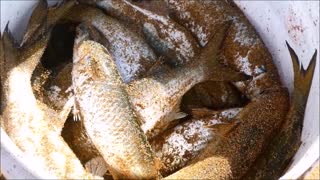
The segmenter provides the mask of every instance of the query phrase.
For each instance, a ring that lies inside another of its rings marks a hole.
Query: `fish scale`
[[[73,70],[72,69],[73,81],[73,86],[76,100],[81,112],[86,130],[88,134],[108,165],[110,171],[114,178],[154,178],[158,176],[157,161],[153,152],[138,124],[137,119],[131,107],[122,81],[115,64],[107,49],[105,49],[101,44],[88,40],[76,41],[74,50],[75,54]],[[87,35],[83,25],[78,28],[78,39],[87,39],[82,37]]]

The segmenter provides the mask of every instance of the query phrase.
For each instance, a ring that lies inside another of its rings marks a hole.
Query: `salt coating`
[[[236,17],[234,22],[236,30],[236,32],[235,39],[234,37],[234,42],[236,42],[240,44],[242,46],[253,46],[257,42],[255,38],[251,38],[253,37],[246,34],[248,33],[247,27],[244,23],[238,22],[238,20]]]
[[[169,162],[171,161],[171,164],[181,164],[179,163],[185,164],[188,160],[188,158],[184,157],[187,153],[191,153],[193,157],[194,156],[198,153],[198,151],[204,148],[210,139],[211,140],[213,137],[212,132],[209,128],[205,127],[205,123],[201,121],[195,121],[190,123],[187,129],[184,129],[183,133],[181,132],[184,127],[180,125],[176,126],[174,129],[174,131],[166,141],[162,149],[162,158],[167,157],[165,156],[169,155],[175,158],[173,159],[163,159],[164,161]],[[196,137],[198,139],[193,143],[187,141],[189,140]]]
[[[186,36],[185,33],[177,29],[174,23],[170,21],[167,17],[161,16],[144,9],[141,8],[130,3],[126,1],[124,1],[124,2],[132,7],[137,11],[140,12],[146,16],[149,20],[153,20],[159,22],[159,28],[161,33],[164,34],[165,40],[167,43],[167,47],[174,50],[175,51],[179,54],[177,58],[182,61],[185,59],[189,60],[190,59],[195,55],[190,42]],[[157,31],[159,29],[152,28],[152,31],[156,30]],[[146,27],[150,27],[150,24],[149,26]]]
[[[48,92],[48,97],[51,102],[55,102],[57,107],[63,107],[67,99],[62,95],[61,94],[61,88],[57,86],[51,86],[47,92]]]
[[[229,119],[231,119],[235,117],[237,114],[238,116],[238,113],[243,109],[241,108],[233,108],[231,109],[227,109],[229,110],[222,111],[221,116],[222,114],[222,117]]]
[[[251,76],[253,72],[252,73],[252,68],[249,66],[252,66],[250,62],[249,61],[248,57],[250,53],[250,50],[245,57],[242,57],[239,53],[236,55],[237,61],[238,62],[237,65],[239,69],[246,74]]]
[[[150,66],[157,59],[153,52],[142,38],[136,34],[131,31],[122,24],[116,20],[106,16],[101,16],[97,17],[90,23],[102,32],[107,39],[109,43],[110,47],[108,48],[114,59],[121,75],[121,76],[126,83],[134,79],[138,72],[144,72],[143,68]]]

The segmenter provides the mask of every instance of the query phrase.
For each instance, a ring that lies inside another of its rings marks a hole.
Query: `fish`
[[[24,46],[28,46],[31,44],[36,42],[41,36],[47,32],[47,30],[52,28],[77,2],[74,0],[65,1],[58,6],[54,7],[48,8],[47,0],[39,0],[39,2],[33,11],[25,32],[21,41],[19,44],[20,47]]]
[[[182,118],[186,116],[186,114],[180,111],[180,103],[183,96],[186,92],[196,84],[207,80],[226,81],[234,81],[245,80],[249,77],[223,66],[218,62],[216,60],[216,56],[219,51],[219,48],[224,39],[224,35],[228,28],[228,23],[223,26],[221,26],[220,31],[215,35],[207,46],[203,48],[202,53],[196,60],[184,66],[173,68],[169,66],[162,65],[155,69],[151,76],[134,81],[126,86],[126,89],[128,93],[131,104],[139,119],[141,124],[141,127],[146,135],[151,138],[162,132],[174,120]]]
[[[109,52],[104,46],[97,42],[90,40],[90,34],[86,24],[81,24],[78,28],[77,36],[74,46],[74,53],[72,75],[72,83],[75,99],[75,105],[83,122],[89,136],[107,164],[107,168],[115,179],[125,178],[136,179],[144,179],[158,178],[160,175],[158,169],[161,164],[152,150],[147,138],[139,126],[137,118],[131,106],[120,75],[117,69],[116,65]]]
[[[87,173],[75,155],[64,141],[60,135],[63,126],[72,106],[72,103],[66,103],[64,109],[58,112],[39,102],[35,97],[33,93],[30,80],[33,71],[39,62],[48,42],[50,35],[50,30],[45,31],[49,34],[44,34],[42,38],[33,44],[27,47],[18,48],[14,45],[14,41],[7,25],[1,39],[2,52],[1,59],[1,71],[2,91],[3,95],[1,111],[1,126],[6,132],[13,142],[27,155],[33,158],[34,162],[32,163],[38,171],[43,172],[51,176],[46,178],[59,179],[71,179],[99,178]]]
[[[181,1],[165,0],[169,9],[169,14],[171,18],[178,22],[184,27],[189,30],[192,34],[202,46],[208,44],[209,40],[216,32],[223,22],[231,21],[230,27],[221,48],[219,56],[222,58],[222,63],[234,70],[238,71],[252,77],[246,81],[232,82],[248,101],[239,114],[235,118],[241,123],[227,136],[231,137],[221,143],[214,151],[210,151],[210,144],[194,161],[194,163],[165,178],[172,179],[179,178],[200,179],[204,178],[219,179],[229,179],[242,177],[250,168],[256,159],[266,146],[268,142],[285,118],[289,108],[289,94],[287,88],[282,84],[276,67],[268,50],[254,28],[233,1]]]
[[[140,7],[126,0],[104,0],[100,1],[79,1],[82,3],[90,4],[98,7],[104,10],[108,14],[114,17],[122,20],[126,22],[130,25],[135,25],[144,36],[147,41],[159,55],[166,57],[166,62],[172,66],[181,66],[186,63],[191,61],[198,56],[199,52],[199,47],[196,41],[192,36],[190,32],[177,23],[166,16],[152,12],[146,9]]]
[[[317,51],[316,49],[314,53],[307,68],[305,69],[302,64],[298,57],[290,45],[286,42],[292,61],[293,66],[294,78],[294,89],[293,94],[291,100],[290,108],[285,120],[281,126],[278,133],[272,139],[269,145],[256,161],[252,167],[247,173],[244,177],[244,179],[276,179],[280,178],[290,163],[301,145],[301,138],[305,111],[313,78],[316,65]]]
[[[133,30],[131,26],[126,25],[125,23],[121,22],[116,19],[106,15],[101,10],[87,6],[83,5],[78,5],[73,8],[65,17],[65,19],[74,22],[85,22],[92,25],[94,27],[106,38],[107,43],[102,44],[107,47],[116,63],[122,78],[125,83],[128,83],[132,81],[140,78],[159,60],[152,49],[146,42],[141,34],[137,33]]]
[[[213,141],[217,144],[237,125],[237,121],[230,121],[233,117],[237,115],[241,110],[241,108],[233,108],[229,109],[217,111],[197,109],[193,110],[192,118],[184,121],[174,127],[167,130],[160,135],[150,140],[151,145],[157,155],[161,160],[165,166],[161,170],[161,174],[165,176],[169,175],[185,166],[203,150],[207,146],[209,142]]]

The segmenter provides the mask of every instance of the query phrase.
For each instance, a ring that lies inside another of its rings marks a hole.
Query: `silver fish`
[[[83,22],[90,24],[97,29],[106,39],[107,43],[103,44],[107,47],[116,63],[122,78],[126,84],[127,83],[143,76],[147,71],[157,60],[157,58],[153,51],[145,41],[142,36],[136,33],[123,23],[111,17],[104,14],[101,10],[83,5],[80,5],[73,8],[72,10],[65,18],[72,21]]]
[[[33,164],[37,167],[39,171],[51,176],[47,178],[57,179],[70,178],[74,179],[93,178],[91,174],[87,173],[79,161],[60,135],[64,123],[69,113],[72,103],[66,104],[62,111],[58,112],[48,107],[37,100],[33,93],[30,80],[33,71],[39,62],[48,42],[49,35],[46,35],[30,46],[24,48],[16,49],[13,44],[13,41],[7,26],[1,40],[2,52],[1,59],[1,75],[2,91],[1,124],[13,142],[27,155],[31,156],[34,160]]]
[[[222,23],[228,20],[232,20],[231,26],[222,47],[221,56],[226,64],[232,68],[251,76],[253,77],[247,81],[238,82],[234,83],[239,90],[248,98],[249,102],[236,117],[241,123],[229,134],[230,138],[223,142],[220,147],[213,152],[209,153],[210,149],[199,158],[199,162],[184,168],[172,175],[167,179],[182,178],[188,178],[199,179],[203,178],[220,179],[226,179],[239,178],[247,172],[258,156],[266,146],[268,141],[275,132],[275,130],[279,128],[287,113],[289,105],[288,91],[283,86],[280,80],[277,69],[268,50],[250,22],[233,1],[209,1],[205,0],[194,1],[182,0],[178,1],[170,0],[166,0],[171,11],[170,16],[177,20],[186,28],[191,31],[194,36],[205,45]]]
[[[162,175],[165,176],[170,174],[176,171],[185,166],[193,160],[201,151],[205,149],[209,142],[213,142],[213,141],[217,144],[234,128],[237,123],[235,120],[231,120],[243,109],[239,108],[235,108],[233,109],[229,109],[218,111],[207,110],[207,112],[201,109],[199,110],[194,110],[192,115],[193,117],[177,125],[173,128],[167,130],[162,134],[158,136],[150,141],[152,147],[157,155],[161,159],[164,164],[164,166],[161,170]],[[195,111],[201,111],[201,115],[195,115]]]
[[[105,10],[107,14],[131,23],[133,24],[141,30],[145,36],[149,44],[153,47],[155,51],[161,55],[166,56],[171,64],[176,65],[182,65],[193,60],[194,58],[198,56],[199,51],[199,47],[196,41],[192,36],[190,32],[174,21],[168,17],[150,11],[142,8],[126,0],[103,0],[101,1],[81,1],[84,3],[89,3],[94,4],[99,7]]]
[[[220,46],[224,38],[224,36],[229,26],[225,23],[221,28],[215,35],[207,46],[203,48],[202,52],[197,61],[195,60],[184,66],[175,68],[167,67],[162,67],[154,72],[152,76],[140,79],[129,84],[126,88],[131,102],[136,113],[141,122],[143,131],[147,134],[148,137],[153,137],[166,129],[167,125],[172,121],[186,116],[186,114],[180,112],[180,101],[185,93],[196,84],[207,80],[228,81],[238,81],[248,79],[243,75],[233,71],[223,66],[217,62],[217,54]]]
[[[138,121],[131,106],[121,78],[113,59],[107,49],[99,43],[89,40],[89,34],[86,26],[83,24],[78,27],[78,35],[75,41],[72,76],[73,88],[76,100],[75,104],[79,109],[86,129],[88,134],[108,165],[108,169],[114,178],[131,178],[129,179],[155,178],[159,176],[158,168],[158,161],[148,142],[146,137],[141,130],[137,122]]]

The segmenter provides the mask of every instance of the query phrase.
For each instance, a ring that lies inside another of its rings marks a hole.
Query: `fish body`
[[[49,38],[48,34],[31,46],[25,49],[16,49],[13,44],[7,27],[2,39],[4,53],[4,58],[1,63],[4,67],[1,71],[1,79],[3,80],[2,89],[4,97],[2,109],[2,118],[1,125],[14,143],[27,155],[33,158],[35,166],[41,171],[51,175],[49,178],[55,179],[68,178],[94,178],[91,174],[87,173],[75,155],[64,141],[60,135],[63,125],[70,108],[66,108],[59,113],[43,104],[36,99],[33,93],[31,85],[31,76],[34,69],[39,62],[44,51]]]
[[[203,178],[224,179],[240,178],[247,172],[258,156],[263,150],[273,134],[280,126],[282,122],[285,118],[289,107],[289,99],[287,89],[282,86],[277,69],[272,60],[272,56],[268,51],[261,39],[239,8],[232,1],[182,1],[166,0],[170,12],[170,16],[191,32],[197,39],[201,46],[205,45],[212,35],[216,33],[218,27],[225,21],[231,20],[232,22],[222,46],[220,56],[225,64],[231,68],[251,76],[250,80],[239,82],[234,82],[234,84],[239,90],[248,99],[248,103],[243,109],[235,118],[239,120],[240,124],[229,134],[229,138],[222,142],[220,146],[215,148],[215,150],[210,152],[210,144],[197,158],[198,162],[192,165],[186,167],[168,177],[168,179],[181,178],[194,178],[199,179]]]
[[[108,165],[108,169],[114,178],[148,179],[158,177],[158,169],[157,160],[144,134],[141,130],[137,122],[137,118],[134,113],[129,102],[128,95],[124,89],[124,85],[119,74],[116,66],[108,50],[100,44],[93,41],[88,40],[89,36],[85,25],[81,25],[78,30],[79,34],[75,40],[75,44],[72,75],[73,88],[75,94],[76,104],[79,108],[83,122],[89,136]]]
[[[241,74],[233,72],[228,69],[224,68],[218,63],[216,59],[219,48],[224,38],[224,34],[228,27],[226,23],[209,43],[203,50],[201,55],[198,57],[198,61],[194,61],[184,66],[174,68],[167,66],[162,67],[154,72],[151,76],[130,83],[126,88],[131,102],[136,113],[141,122],[141,127],[148,137],[153,137],[163,131],[172,121],[186,116],[185,114],[180,112],[180,103],[183,95],[196,84],[210,79],[219,81],[224,80],[235,81],[246,79]]]
[[[157,58],[153,51],[145,41],[142,36],[134,31],[129,27],[125,24],[111,17],[104,14],[101,10],[86,6],[80,5],[73,8],[72,10],[65,18],[72,21],[85,22],[90,24],[97,29],[106,39],[108,43],[103,45],[107,47],[115,61],[124,82],[127,83],[131,81],[139,78],[143,76],[147,71],[157,60]]]
[[[166,16],[155,13],[143,8],[136,5],[126,0],[105,0],[101,1],[91,2],[92,3],[106,11],[106,13],[112,16],[134,24],[137,26],[144,35],[147,41],[154,49],[158,54],[162,55],[167,57],[169,61],[167,61],[173,65],[181,65],[191,61],[195,57],[198,55],[199,49],[197,43],[190,33],[184,28],[177,23]],[[90,2],[84,2],[85,3],[90,3]]]
[[[214,141],[217,145],[221,139],[221,138],[225,137],[227,133],[229,133],[235,124],[232,120],[239,112],[242,108],[236,108],[219,111],[210,111],[210,113],[206,112],[202,117],[193,117],[177,125],[173,128],[167,130],[162,134],[151,140],[151,145],[158,156],[164,164],[164,167],[161,172],[165,176],[171,174],[176,171],[185,166],[193,160],[201,151],[205,149],[209,142]]]
[[[284,122],[281,126],[279,131],[272,140],[264,152],[260,156],[252,167],[243,178],[246,179],[276,179],[280,178],[291,161],[293,157],[298,150],[301,144],[301,137],[305,110],[307,103],[312,82],[314,72],[316,65],[317,50],[314,54],[307,69],[304,69],[296,54],[287,42],[288,49],[292,59],[294,75],[294,90],[289,111]]]

